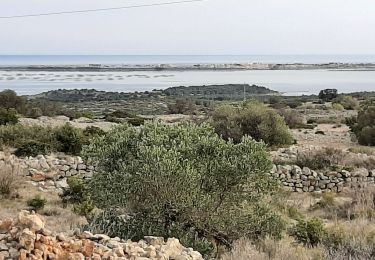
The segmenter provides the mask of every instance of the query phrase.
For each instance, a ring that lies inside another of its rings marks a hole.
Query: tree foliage
[[[268,199],[277,190],[277,185],[268,175],[271,163],[263,143],[259,143],[245,136],[240,143],[227,142],[217,136],[211,126],[204,124],[198,126],[193,124],[171,125],[164,125],[160,123],[146,123],[144,127],[138,129],[126,125],[116,128],[105,136],[96,138],[85,149],[83,153],[86,158],[98,163],[99,173],[95,175],[89,186],[90,196],[97,207],[108,210],[119,209],[127,214],[123,224],[109,228],[111,221],[101,221],[102,231],[111,230],[112,235],[126,235],[130,238],[139,239],[146,235],[152,235],[168,237],[174,236],[186,240],[187,245],[194,245],[198,238],[210,244],[212,240],[229,246],[232,241],[243,236],[259,238],[269,235],[278,237],[284,226],[279,216],[272,210]],[[118,218],[120,213],[115,214]]]
[[[259,103],[245,103],[239,107],[229,106],[229,105],[220,107],[216,109],[212,116],[212,123],[215,128],[215,131],[226,140],[232,139],[236,143],[240,142],[243,136],[248,135],[258,141],[262,140],[267,144],[273,146],[288,145],[293,143],[293,138],[284,120],[276,111],[265,106]]]
[[[0,108],[0,125],[12,125],[18,123],[18,115],[16,110],[11,108],[8,109],[4,108]]]

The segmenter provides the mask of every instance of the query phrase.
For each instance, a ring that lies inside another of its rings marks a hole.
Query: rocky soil
[[[8,219],[0,220],[0,260],[6,259],[33,260],[55,259],[60,260],[110,259],[127,260],[165,260],[169,259],[180,260],[203,260],[201,254],[190,248],[186,248],[181,245],[178,239],[170,238],[166,241],[162,238],[154,237],[146,237],[142,240],[138,242],[117,238],[112,238],[103,234],[93,234],[76,230],[70,234],[66,233],[54,234],[46,228],[42,217],[33,213],[26,211],[21,211],[16,219]]]

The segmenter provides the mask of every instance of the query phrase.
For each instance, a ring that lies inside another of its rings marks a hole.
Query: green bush
[[[327,232],[326,231],[323,224],[322,220],[317,218],[312,218],[314,219],[306,220],[300,219],[297,224],[296,224],[292,230],[292,235],[298,242],[308,246],[316,246],[322,242],[325,237]]]
[[[18,123],[18,115],[16,110],[11,108],[10,109],[0,108],[0,125],[10,125]]]
[[[351,120],[350,122],[352,131],[356,134],[358,141],[361,145],[375,146],[375,105],[369,105],[361,110],[358,115],[357,120]]]
[[[215,128],[216,133],[226,140],[232,139],[235,143],[239,143],[243,136],[247,135],[258,141],[262,140],[267,144],[271,146],[277,146],[293,144],[293,138],[283,118],[277,114],[275,110],[268,108],[261,104],[257,103],[244,103],[241,107],[227,106],[223,106],[216,109],[212,116],[212,123]]]
[[[345,110],[344,106],[338,103],[333,103],[332,106],[333,109],[339,111],[341,111]]]
[[[38,195],[34,197],[34,198],[27,201],[27,205],[33,210],[37,212],[38,211],[44,208],[45,205],[47,201],[39,195]]]
[[[140,239],[145,235],[153,235],[165,237],[190,237],[191,241],[185,245],[190,246],[203,239],[210,241],[215,240],[230,247],[231,242],[243,236],[257,239],[267,236],[279,237],[285,226],[279,215],[272,210],[272,204],[265,198],[272,198],[278,187],[277,183],[268,175],[271,165],[265,146],[246,137],[238,144],[227,142],[216,135],[213,128],[207,124],[197,125],[192,124],[166,125],[159,123],[147,123],[140,129],[126,125],[118,127],[102,137],[95,138],[83,151],[85,158],[97,162],[100,170],[100,174],[95,174],[89,185],[90,197],[95,205],[104,210],[119,209],[120,213],[116,213],[114,217],[121,218],[121,211],[126,212],[125,224],[117,225],[105,221],[99,223],[104,226],[103,231],[126,238]]]
[[[47,154],[52,150],[50,146],[50,145],[36,141],[32,140],[24,140],[26,141],[22,141],[16,150],[15,153],[16,156],[21,157],[30,156],[35,157],[38,155],[43,155]]]
[[[83,146],[87,141],[83,134],[83,130],[75,128],[68,123],[63,126],[58,128],[54,131],[54,137],[56,140],[58,144],[58,151],[60,151],[68,154],[77,155],[79,154]]]
[[[93,211],[94,207],[87,193],[87,185],[85,181],[80,178],[72,177],[67,179],[68,187],[63,189],[63,193],[59,194],[65,208],[68,204],[73,204],[73,208],[74,212],[80,215],[84,216],[88,216]]]
[[[73,116],[74,119],[83,118],[93,119],[94,117],[92,113],[90,112],[75,112]]]

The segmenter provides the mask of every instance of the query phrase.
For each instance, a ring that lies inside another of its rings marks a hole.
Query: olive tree
[[[95,138],[83,151],[84,156],[89,160],[97,163],[99,171],[93,178],[89,185],[90,197],[97,206],[107,211],[116,212],[114,218],[93,222],[104,231],[123,237],[139,239],[146,235],[153,235],[167,237],[178,237],[187,245],[200,249],[196,242],[202,239],[210,246],[216,243],[229,246],[233,240],[244,236],[256,239],[268,235],[278,237],[284,226],[280,218],[272,209],[270,201],[279,186],[269,176],[271,162],[263,144],[245,136],[238,144],[221,139],[209,124],[196,125],[192,124],[166,125],[159,123],[147,123],[139,129],[125,125],[116,128],[104,136]],[[116,220],[122,219],[118,225]]]
[[[220,136],[226,140],[232,139],[235,143],[240,142],[243,136],[248,135],[258,141],[263,141],[267,144],[273,146],[289,145],[293,143],[293,138],[283,118],[274,110],[259,103],[252,102],[250,103],[245,103],[237,107],[229,105],[218,107],[212,115],[212,123],[215,128],[215,130]]]

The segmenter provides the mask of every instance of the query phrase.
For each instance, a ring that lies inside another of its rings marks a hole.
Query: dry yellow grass
[[[266,239],[257,247],[252,243],[248,240],[242,239],[236,242],[233,247],[232,251],[224,255],[221,259],[224,260],[268,260],[272,259],[277,260],[321,260],[325,259],[324,255],[325,255],[323,247],[311,248],[307,248],[303,246],[296,244],[293,240],[288,237],[286,237],[280,241],[275,241],[271,239]]]
[[[46,221],[46,225],[48,229],[54,232],[63,232],[71,230],[84,224],[86,224],[86,219],[72,212],[71,208],[63,208],[60,199],[56,193],[44,192],[40,191],[35,187],[23,180],[18,188],[18,194],[17,198],[12,198],[0,200],[0,219],[9,218],[14,218],[20,211],[25,209],[28,210],[27,201],[32,198],[38,195],[47,200],[47,203],[44,209],[39,212],[38,213],[44,216]]]

